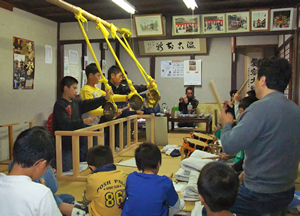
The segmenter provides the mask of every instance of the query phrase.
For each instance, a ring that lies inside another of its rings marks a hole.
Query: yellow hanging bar
[[[77,14],[79,11],[79,7],[73,5],[62,0],[45,0],[57,6],[67,10],[75,14]],[[93,21],[97,23],[97,22],[101,22],[105,27],[110,28],[110,23],[88,12],[84,10],[82,10],[82,15],[89,20]],[[117,32],[121,34],[123,34],[123,32],[121,29],[117,28]]]
[[[81,9],[78,7],[66,2],[62,0],[45,0],[47,1],[62,8],[72,12],[77,15],[79,12],[86,18],[97,23],[97,26],[99,22],[100,23],[104,26],[110,29],[113,29],[114,32],[111,34],[115,34],[112,36],[115,37],[117,31],[121,35],[125,32],[129,37],[131,34],[129,30],[125,31],[116,27],[112,27],[112,25],[106,21],[86,11]],[[128,98],[135,96],[141,99],[142,99],[140,95],[137,92],[132,84],[132,83],[133,82],[127,79],[127,76],[125,76],[126,80],[128,80],[128,84],[131,90],[131,94],[128,94]],[[118,60],[116,59],[117,62],[120,67],[123,71],[121,72],[125,75],[124,70]],[[107,80],[102,80],[104,77],[102,73],[102,77],[101,81],[105,86],[106,84]],[[153,81],[153,85],[157,90],[157,85]],[[153,80],[149,75],[150,79],[148,80],[152,81]],[[109,44],[108,38],[107,40],[106,38],[107,44]],[[137,66],[141,69],[141,66]],[[101,69],[98,71],[102,72]],[[96,63],[97,67],[99,66]]]

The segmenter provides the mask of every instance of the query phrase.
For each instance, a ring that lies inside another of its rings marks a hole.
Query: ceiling
[[[244,11],[252,9],[263,9],[267,8],[271,9],[275,8],[294,7],[299,3],[299,0],[196,0],[199,7],[195,9],[194,14],[201,14],[225,12]],[[45,18],[58,22],[71,22],[76,21],[72,13],[63,9],[44,0],[0,0],[0,7],[11,9],[14,7],[27,11]],[[165,17],[170,17],[174,15],[186,15],[191,14],[191,10],[188,10],[182,0],[126,0],[136,7],[137,15],[161,13]],[[126,19],[130,18],[130,15],[110,0],[67,0],[65,1],[79,7],[80,7],[88,12],[105,20],[118,19]]]

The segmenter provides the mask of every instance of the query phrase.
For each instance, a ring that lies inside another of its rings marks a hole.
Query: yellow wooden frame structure
[[[95,135],[98,139],[98,145],[104,145],[104,128],[109,126],[110,138],[109,136],[110,143],[110,147],[112,150],[114,157],[121,156],[125,153],[132,149],[141,144],[138,140],[138,118],[145,118],[151,120],[151,142],[154,143],[154,115],[131,115],[133,116],[126,117],[88,127],[80,129],[73,131],[55,131],[56,145],[56,154],[57,176],[56,175],[57,180],[84,181],[86,181],[87,176],[90,172],[89,168],[81,172],[80,173],[79,164],[80,164],[79,159],[80,150],[79,145],[79,140],[80,136],[84,136],[88,137],[88,148],[93,147],[93,138]],[[72,136],[72,151],[73,175],[71,176],[64,175],[62,171],[62,136]],[[114,153],[115,145],[115,125],[119,125],[119,142],[120,150],[118,153]],[[124,148],[123,132],[123,123],[127,121],[127,146],[128,147]],[[134,133],[133,140],[131,140],[131,123],[133,123],[133,127]]]

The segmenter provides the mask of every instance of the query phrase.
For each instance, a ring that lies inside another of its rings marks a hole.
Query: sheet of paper
[[[134,167],[138,167],[136,165],[135,158],[131,158],[131,159],[117,163],[116,164],[116,165],[125,166]]]

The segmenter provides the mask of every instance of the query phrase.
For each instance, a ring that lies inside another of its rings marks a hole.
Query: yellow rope
[[[82,16],[82,10],[80,7],[78,13],[75,13],[75,17],[78,21],[80,28],[88,46],[94,60],[98,70],[100,73],[102,78],[98,81],[102,83],[103,83],[107,92],[108,95],[109,93],[109,99],[108,101],[112,102],[115,108],[116,110],[117,108],[117,107],[113,99],[113,96],[108,92],[111,90],[111,86],[108,83],[108,81],[103,74],[100,66],[96,56],[90,42],[86,33],[83,27],[82,22],[87,22],[87,20],[86,18]]]
[[[127,81],[129,87],[131,91],[128,95],[129,100],[133,95],[137,95],[143,100],[141,96],[138,93],[134,87],[132,81],[128,79],[127,75],[126,75],[124,70],[116,54],[115,53],[114,49],[112,48],[111,44],[108,39],[108,36],[109,34],[107,30],[100,21],[96,23],[96,28],[100,28],[100,30],[101,30],[105,40],[106,40],[107,43],[109,48],[115,59],[120,68],[121,71]],[[110,27],[111,31],[111,34],[114,39],[115,39],[116,35],[118,37],[116,33],[116,28],[112,23]]]
[[[116,37],[120,43],[123,47],[125,49],[135,62],[141,73],[148,86],[149,84],[148,79],[151,83],[152,82],[153,89],[155,89],[158,93],[160,97],[160,94],[157,88],[157,84],[153,82],[153,78],[147,74],[147,73],[139,62],[136,58],[133,51],[132,50],[129,44],[126,39],[125,34],[129,35],[132,33],[128,34],[128,32],[131,32],[127,29],[123,28],[121,29],[125,32],[122,35],[123,38],[126,44],[126,46],[124,43],[118,36],[117,34]]]

